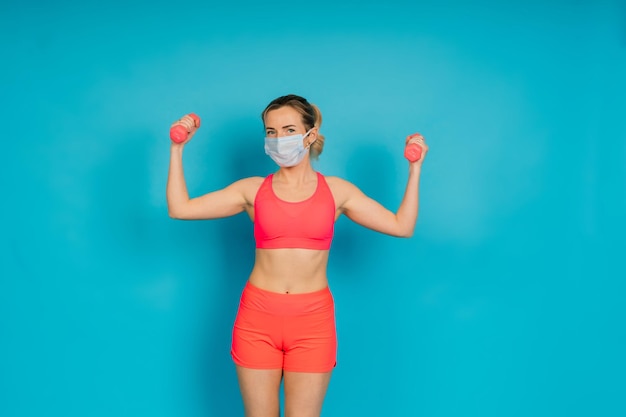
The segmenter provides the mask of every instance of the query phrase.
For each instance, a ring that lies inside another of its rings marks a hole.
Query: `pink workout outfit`
[[[259,369],[281,369],[292,372],[329,372],[336,364],[337,344],[333,297],[328,287],[316,292],[300,294],[287,294],[272,292],[256,287],[248,282],[243,291],[234,327],[231,354],[235,363],[243,367]],[[289,248],[301,248],[319,250],[329,250],[332,239],[335,217],[335,201],[323,176],[317,172],[317,187],[313,195],[307,199],[299,202],[288,202],[277,198],[272,187],[273,174],[267,177],[258,190],[254,204],[255,211],[254,232],[257,248],[264,249]]]

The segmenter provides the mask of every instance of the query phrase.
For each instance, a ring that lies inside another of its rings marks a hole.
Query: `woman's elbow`
[[[395,236],[401,238],[410,238],[412,237],[414,233],[415,225],[413,225],[409,227],[404,227],[399,229]]]
[[[178,220],[183,220],[187,219],[184,212],[180,208],[168,207],[168,214],[170,218]]]

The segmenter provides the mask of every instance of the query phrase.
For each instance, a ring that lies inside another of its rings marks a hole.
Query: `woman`
[[[421,134],[412,135],[406,141],[422,147],[422,156],[418,161],[409,163],[409,175],[405,194],[397,213],[392,212],[364,194],[350,182],[336,177],[325,177],[314,170],[310,161],[323,151],[324,138],[319,131],[322,119],[319,109],[302,97],[290,95],[274,99],[261,114],[265,129],[265,152],[280,166],[277,171],[265,178],[257,177],[244,178],[220,190],[189,199],[183,172],[182,157],[183,148],[196,131],[193,119],[187,115],[171,126],[183,125],[190,133],[188,139],[180,144],[172,142],[167,192],[168,211],[171,217],[179,219],[215,219],[234,215],[245,211],[253,221],[256,244],[255,264],[243,292],[234,328],[231,354],[236,366],[246,417],[279,417],[279,386],[284,378],[285,417],[319,416],[336,357],[336,337],[333,299],[328,286],[326,270],[334,223],[342,213],[360,225],[392,236],[407,237],[412,236],[418,213],[418,190],[421,167],[428,149]]]

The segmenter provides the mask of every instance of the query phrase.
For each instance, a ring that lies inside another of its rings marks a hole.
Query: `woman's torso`
[[[304,293],[317,291],[328,286],[326,271],[329,253],[328,249],[308,249],[296,247],[264,249],[259,247],[258,241],[254,266],[249,278],[251,284],[269,291],[281,293]],[[275,179],[264,187],[269,186],[274,197],[282,203],[298,205],[310,199],[319,191],[318,184],[320,180],[324,182],[332,195],[330,204],[334,213],[333,223],[340,214],[340,210],[336,203],[337,199],[333,190],[332,181],[326,181],[325,177],[319,178],[316,173],[297,186],[289,185]],[[245,190],[246,210],[251,219],[255,222],[255,199],[266,178],[256,177],[250,179],[249,183]],[[307,215],[306,211],[298,215],[303,216]]]

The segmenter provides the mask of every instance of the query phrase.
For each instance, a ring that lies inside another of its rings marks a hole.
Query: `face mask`
[[[303,144],[303,140],[311,131],[310,129],[305,135],[299,134],[275,138],[265,137],[265,151],[280,167],[291,167],[300,163],[308,152],[310,144],[305,148]]]

